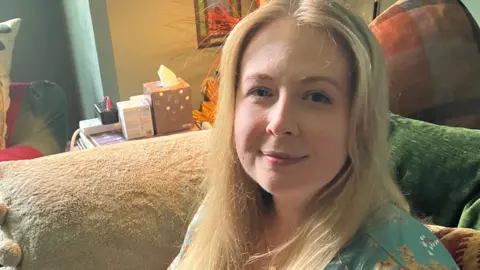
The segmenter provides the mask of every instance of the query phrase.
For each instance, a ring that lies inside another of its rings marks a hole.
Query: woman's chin
[[[315,178],[310,179],[306,176],[295,175],[285,174],[276,174],[269,172],[258,176],[258,181],[255,181],[260,187],[269,193],[278,198],[282,197],[284,198],[305,197],[312,196],[318,192],[321,188],[325,186],[328,182],[324,183]]]
[[[295,189],[296,185],[294,181],[292,181],[292,178],[280,177],[270,177],[268,178],[264,178],[261,182],[257,182],[263,189],[273,195],[279,195],[287,193],[290,191]]]

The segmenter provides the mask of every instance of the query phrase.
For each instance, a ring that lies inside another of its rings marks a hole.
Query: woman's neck
[[[303,218],[306,209],[310,199],[306,196],[275,196],[275,195],[271,198],[273,199],[274,211],[277,222],[281,224],[287,225],[289,224],[296,227],[299,226]]]
[[[262,259],[254,264],[252,269],[279,269],[279,266],[285,263],[286,258],[284,253],[279,257],[275,258],[275,262],[271,262],[272,258],[270,252],[271,251],[281,246],[290,240],[294,235],[301,222],[304,209],[303,204],[295,204],[288,200],[273,198],[273,205],[274,207],[270,213],[265,216],[264,225],[265,230],[260,243],[259,252],[268,254]],[[271,268],[267,266],[276,265],[276,268]]]
[[[294,200],[291,198],[279,198],[275,196],[273,197],[274,207],[271,215],[266,216],[266,224],[265,228],[267,228],[266,235],[265,234],[268,245],[276,247],[284,243],[294,236],[295,232],[302,222],[303,216],[307,202],[306,200]]]
[[[277,200],[274,199],[274,220],[276,224],[282,227],[289,227],[296,228],[300,224],[302,217],[304,209],[303,204],[296,203],[287,201]]]

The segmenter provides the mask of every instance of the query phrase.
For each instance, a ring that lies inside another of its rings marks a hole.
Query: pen
[[[108,96],[105,97],[105,102],[106,110],[111,110],[112,107],[110,97]]]

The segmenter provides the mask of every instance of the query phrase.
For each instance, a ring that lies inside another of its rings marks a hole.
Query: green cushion
[[[427,218],[432,220],[434,224],[451,227],[463,227],[480,229],[480,167],[480,130],[458,128],[436,125],[391,114],[390,148],[392,165],[394,169],[394,174],[398,183],[411,205],[414,214],[421,218]]]

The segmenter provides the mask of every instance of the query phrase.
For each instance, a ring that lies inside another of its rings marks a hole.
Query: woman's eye
[[[256,88],[249,91],[249,95],[251,95],[255,97],[261,98],[270,97],[272,96],[272,94],[270,90],[266,88]]]
[[[310,93],[304,98],[307,100],[309,100],[317,103],[330,104],[332,103],[330,98],[324,94],[322,93],[316,92],[314,93]]]

